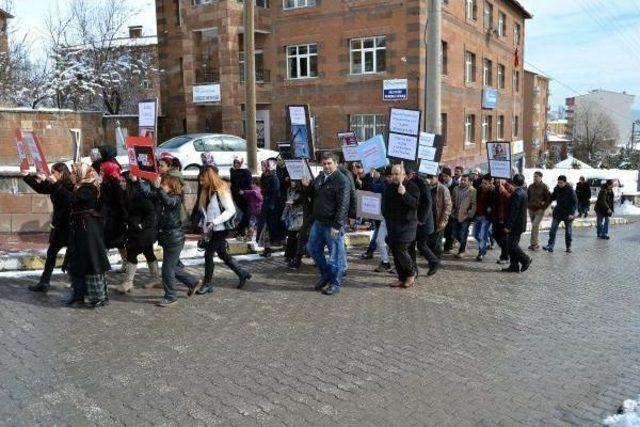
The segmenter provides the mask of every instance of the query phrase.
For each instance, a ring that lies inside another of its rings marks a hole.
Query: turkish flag
[[[519,67],[520,65],[520,59],[519,46],[516,46],[515,52],[514,55],[514,67]]]

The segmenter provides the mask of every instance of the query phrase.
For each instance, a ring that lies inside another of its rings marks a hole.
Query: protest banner
[[[356,215],[360,218],[364,218],[376,220],[383,220],[381,209],[382,209],[382,194],[366,191],[358,190],[356,191],[357,205],[357,210]]]
[[[313,179],[313,175],[309,165],[306,159],[294,159],[290,160],[285,160],[285,165],[287,170],[289,174],[289,178],[294,181],[301,180],[306,177],[311,180]]]
[[[439,162],[441,160],[443,149],[444,143],[442,135],[433,134],[422,132],[421,131],[420,136],[418,150],[418,159],[422,159]]]
[[[391,108],[389,113],[388,140],[388,157],[401,160],[416,161],[420,129],[420,124],[421,112],[417,110]]]
[[[158,176],[157,164],[154,153],[154,143],[152,139],[146,137],[136,136],[131,136],[126,139],[126,144],[130,167],[129,169],[132,175],[152,181],[156,180]]]
[[[81,129],[69,129],[71,137],[71,146],[72,160],[74,164],[80,161],[81,134]]]
[[[27,153],[27,149],[24,142],[23,142],[21,134],[19,130],[16,130],[15,136],[17,152],[18,154],[19,166],[21,171],[29,171],[29,162]]]
[[[396,158],[404,160],[415,161],[416,159],[416,153],[418,144],[418,140],[415,136],[405,135],[393,133],[389,133],[388,146],[388,157],[392,158]]]
[[[437,176],[439,172],[439,164],[438,162],[422,159],[421,158],[418,172],[422,174],[428,175],[432,175]]]
[[[33,131],[16,130],[16,137],[22,140],[38,173],[43,173],[47,175],[50,173],[48,165],[38,136]]]
[[[360,156],[359,152],[358,145],[343,145],[342,148],[343,156],[345,161],[360,161]]]
[[[385,167],[390,164],[389,160],[386,156],[386,149],[383,136],[381,135],[377,135],[372,138],[359,144],[358,147],[358,153],[362,164],[365,171],[370,171],[371,169],[375,169]]]
[[[311,123],[309,113],[309,109],[307,105],[287,105],[286,110],[288,121],[290,140],[294,157],[298,159],[314,159],[314,150],[311,129]]]
[[[354,132],[338,132],[337,134],[338,142],[340,146],[350,145],[351,146],[358,145],[357,137],[356,136]]]
[[[487,142],[486,145],[487,155],[490,175],[494,178],[511,179],[512,177],[512,165],[511,146],[510,142],[497,141],[495,142]]]
[[[155,146],[157,132],[158,110],[158,99],[148,100],[140,101],[138,104],[139,135],[149,137],[151,138]]]

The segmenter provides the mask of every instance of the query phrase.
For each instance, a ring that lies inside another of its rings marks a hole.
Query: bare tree
[[[589,103],[589,104],[577,106],[574,113],[574,131],[573,135],[574,139],[573,144],[574,157],[588,164],[595,166],[600,165],[604,158],[608,155],[616,151],[616,142],[618,138],[618,131],[611,117],[605,112],[596,103]]]

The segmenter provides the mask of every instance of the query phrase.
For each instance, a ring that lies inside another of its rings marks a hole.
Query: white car
[[[201,153],[205,152],[209,152],[213,153],[216,164],[221,170],[232,167],[234,156],[240,156],[246,159],[246,155],[247,145],[246,140],[236,136],[224,134],[199,133],[201,134],[187,134],[174,137],[159,145],[156,149],[156,155],[158,159],[163,153],[168,152],[179,160],[182,166],[185,171],[197,170],[202,163],[201,158]],[[279,152],[271,150],[259,148],[257,154],[258,162],[271,158],[279,157]]]

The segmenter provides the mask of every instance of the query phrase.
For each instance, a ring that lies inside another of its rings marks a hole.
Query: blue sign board
[[[383,80],[383,101],[391,101],[408,100],[408,79],[393,79],[391,80]]]
[[[497,89],[493,88],[484,88],[482,98],[482,108],[489,109],[496,109],[498,102],[498,93]]]

